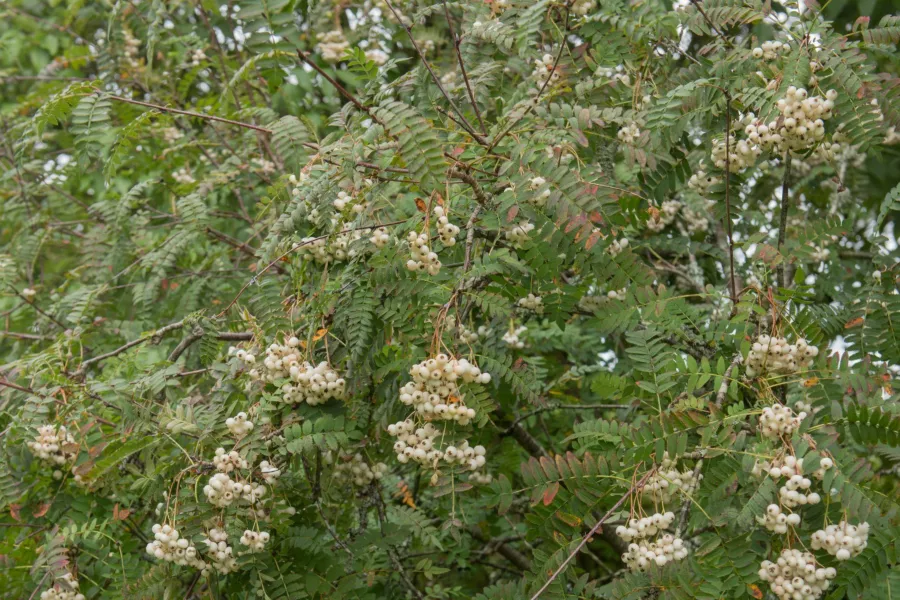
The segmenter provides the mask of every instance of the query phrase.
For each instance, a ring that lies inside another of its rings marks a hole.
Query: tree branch
[[[458,34],[454,30],[446,0],[442,0],[444,10],[448,24],[449,32],[454,43],[454,47],[465,85],[469,98],[481,128],[482,133],[486,133],[486,127],[472,89],[460,51],[460,46],[461,40]]]
[[[489,143],[482,135],[478,134],[465,117],[462,112],[448,94],[436,74],[431,67],[419,47],[412,33],[410,28],[399,15],[389,0],[385,0],[387,5],[407,34],[416,52],[443,96],[460,119],[459,124],[480,144],[487,147]]]
[[[579,544],[569,555],[541,588],[531,598],[531,600],[537,600],[541,595],[551,584],[565,569],[569,563],[587,543],[600,528],[605,521],[610,517],[612,513],[620,507],[628,497],[642,488],[650,476],[654,473],[656,469],[652,468],[620,498],[592,528]]]
[[[271,134],[272,130],[252,124],[241,122],[210,115],[171,108],[163,106],[134,100],[114,95],[109,95],[105,97],[118,101],[171,113],[229,124],[250,129],[264,133]]]
[[[792,163],[792,156],[789,150],[786,153],[784,167],[784,176],[782,186],[779,232],[778,236],[777,249],[780,255],[786,237],[787,221],[789,206],[790,180],[790,174]],[[787,289],[787,280],[785,271],[783,258],[776,268],[776,283],[783,289]]]

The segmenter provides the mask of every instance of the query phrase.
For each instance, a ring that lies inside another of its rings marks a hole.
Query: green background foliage
[[[493,599],[552,598],[773,598],[756,572],[787,543],[755,521],[778,496],[778,483],[752,475],[753,466],[787,448],[810,464],[827,455],[835,464],[820,484],[823,503],[805,508],[795,541],[841,518],[872,525],[866,551],[844,563],[816,554],[839,573],[824,598],[856,600],[900,597],[898,490],[900,307],[897,232],[900,198],[898,19],[895,1],[787,3],[755,0],[557,2],[373,0],[358,2],[152,0],[139,2],[9,1],[0,5],[0,592],[7,598],[37,598],[69,571],[87,598]],[[411,366],[440,352],[467,358],[493,377],[489,384],[464,386],[465,402],[478,416],[457,434],[487,448],[486,484],[455,468],[435,470],[396,460],[387,427],[410,413],[398,399]],[[727,177],[709,155],[729,127],[741,138],[747,113],[769,117],[789,86],[808,86],[811,59],[821,63],[814,92],[839,94],[825,131],[845,144],[837,157],[767,153]],[[255,352],[296,335],[308,361],[326,361],[348,381],[345,398],[317,405],[283,403],[276,385],[255,381],[229,346]],[[269,459],[283,471],[260,515],[240,506],[217,510],[202,495],[216,447],[232,447],[224,419],[247,411],[257,427],[236,446],[253,465]],[[154,523],[170,522],[198,545],[211,526],[225,527],[234,546],[244,529],[260,527],[273,535],[264,552],[239,556],[237,573],[208,575],[154,559],[144,551]],[[625,570],[615,528],[635,513],[674,510],[689,557],[639,574]],[[742,360],[760,333],[807,339],[821,350],[809,370],[789,375],[747,372]],[[667,453],[704,476],[697,489],[659,506],[636,485]],[[57,477],[26,446],[44,424],[65,425],[74,437],[73,460]],[[759,436],[759,414],[774,402],[809,409],[798,431],[778,442]],[[385,477],[357,487],[335,477],[333,460],[344,452],[388,466]],[[407,234],[427,230],[443,267],[437,275],[407,270]],[[438,241],[432,209],[441,204],[461,231],[454,246]],[[308,237],[334,247],[351,237],[346,253],[323,264],[307,256]],[[791,45],[776,61],[757,60],[751,49],[776,38]],[[347,50],[326,61],[321,37],[339,28]],[[656,232],[647,227],[667,201],[680,203],[677,217]],[[687,182],[703,170],[718,179],[702,193]],[[332,203],[342,190],[363,208],[335,211]],[[548,84],[532,75],[538,59],[559,75]],[[534,226],[520,245],[506,234],[522,221]],[[530,293],[543,298],[539,315],[517,303]],[[368,241],[380,225],[392,238],[382,249]],[[641,133],[630,142],[618,134],[634,122]],[[601,518],[605,523],[579,552],[575,550]],[[522,349],[503,340],[521,327]],[[624,237],[630,246],[616,255],[608,249]]]

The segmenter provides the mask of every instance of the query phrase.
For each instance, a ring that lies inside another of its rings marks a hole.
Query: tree
[[[633,598],[891,598],[899,588],[897,474],[900,419],[895,381],[900,363],[897,222],[900,209],[897,62],[900,21],[878,2],[860,17],[854,3],[776,3],[753,0],[416,2],[408,0],[326,3],[256,0],[245,2],[46,3],[13,1],[3,5],[0,297],[0,547],[2,588],[14,598]]]

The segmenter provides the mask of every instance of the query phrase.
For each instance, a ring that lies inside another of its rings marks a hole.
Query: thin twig
[[[337,91],[351,102],[360,110],[368,114],[379,123],[380,122],[369,107],[360,102],[357,98],[320,67],[298,48],[297,53],[300,59],[307,64],[328,81]]]
[[[513,427],[535,415],[545,412],[556,410],[591,410],[604,409],[608,410],[617,409],[626,409],[631,407],[625,404],[550,404],[546,406],[538,408],[528,413],[517,418],[504,432],[504,434],[510,433]]]
[[[692,503],[691,495],[685,494],[686,496],[680,511],[679,521],[676,530],[675,537],[680,538],[685,523],[688,515],[689,509]],[[701,457],[697,462],[692,473],[692,480],[697,481],[703,464],[703,460]]]
[[[715,403],[716,407],[721,407],[725,399],[729,385],[731,375],[736,365],[740,364],[742,360],[742,356],[739,352],[725,370],[722,381],[716,395]]]
[[[727,90],[722,89],[726,100],[726,131],[725,142],[726,146],[725,167],[725,193],[726,215],[726,230],[728,238],[730,269],[730,286],[732,305],[732,311],[737,311],[737,295],[735,279],[734,258],[734,244],[732,232],[732,228],[730,198],[730,141],[731,119],[731,97]]]
[[[780,220],[777,249],[780,256],[782,248],[785,241],[789,207],[790,179],[790,174],[792,163],[792,156],[790,151],[786,151],[786,155],[784,163],[784,176],[782,186],[782,192],[780,212]],[[782,257],[776,269],[776,281],[782,289],[787,289],[787,280]]]
[[[471,255],[474,242],[475,225],[482,208],[482,204],[477,204],[470,217],[466,225],[466,241],[463,268],[463,272],[466,273],[469,271],[471,264]]]
[[[486,133],[486,127],[472,89],[463,60],[461,55],[460,48],[461,39],[454,29],[446,0],[442,0],[443,5],[451,37],[453,40],[456,54],[469,98],[481,127],[482,133]]]
[[[600,528],[605,521],[634,493],[642,488],[650,476],[654,473],[656,469],[651,469],[620,498],[592,528],[579,544],[568,556],[542,587],[531,598],[531,600],[537,600],[541,595],[566,568],[569,563],[594,535]]]
[[[459,169],[450,169],[449,174],[452,177],[457,177],[469,185],[473,189],[477,201],[483,206],[487,206],[488,202],[488,199],[478,182],[471,174]]]
[[[389,0],[385,0],[387,5],[406,32],[416,52],[443,96],[460,119],[459,124],[480,144],[484,146],[489,146],[488,140],[475,131],[462,112],[446,91],[443,86],[439,78],[433,70],[419,47],[414,37],[410,28],[395,9]]]
[[[118,101],[145,107],[171,113],[229,124],[250,129],[264,133],[273,134],[272,130],[255,125],[205,114],[181,110],[154,104],[138,101],[114,95],[109,95],[108,98]]]

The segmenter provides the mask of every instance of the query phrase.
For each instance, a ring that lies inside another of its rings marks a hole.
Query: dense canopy
[[[64,1],[10,0],[0,8],[0,597],[46,600],[199,598],[489,600],[555,599],[881,600],[900,595],[900,405],[900,274],[897,226],[900,216],[900,21],[887,1],[655,0],[227,0]]]

